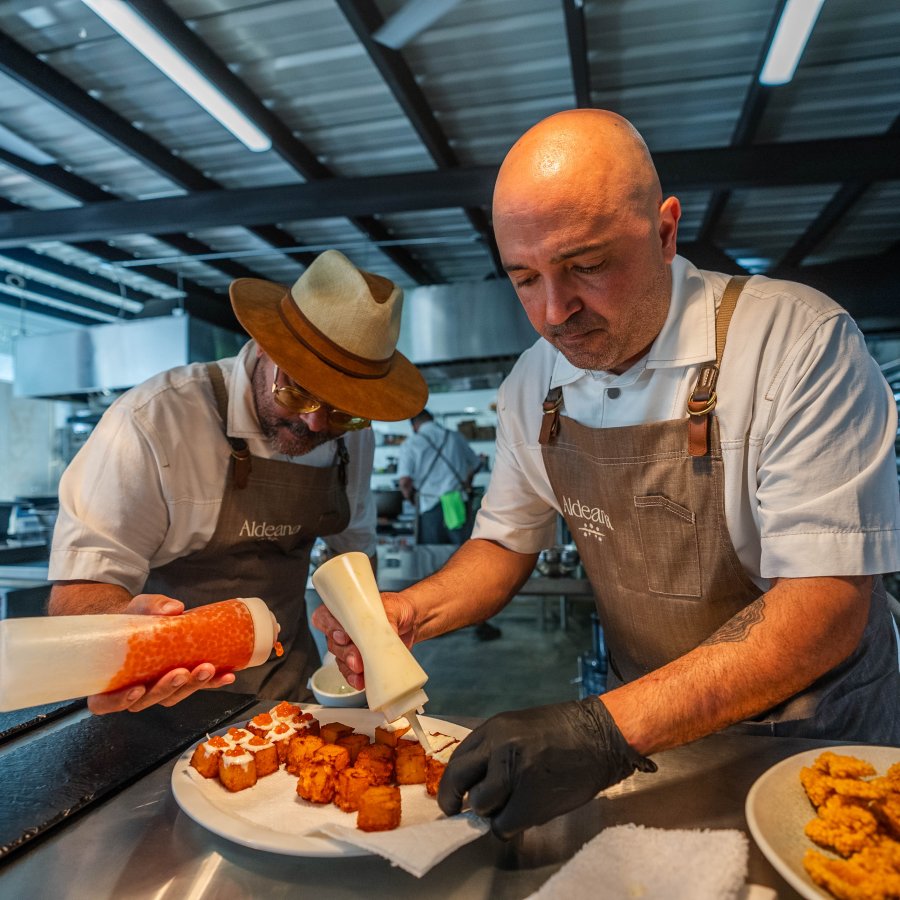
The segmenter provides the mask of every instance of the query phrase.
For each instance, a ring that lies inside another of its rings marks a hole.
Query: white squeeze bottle
[[[431,750],[431,745],[417,718],[416,711],[428,701],[423,688],[428,676],[388,622],[369,558],[362,552],[350,552],[335,557],[319,566],[312,575],[313,585],[329,610],[339,621],[362,655],[365,675],[366,696],[370,709],[381,711],[389,723],[404,715],[427,753]]]
[[[191,609],[178,616],[117,614],[30,617],[0,621],[0,712],[103,693],[153,681],[173,668],[192,668],[203,662],[213,663],[218,671],[239,670],[264,663],[274,647],[279,656],[282,650],[277,642],[279,626],[270,610],[260,598],[236,598]]]

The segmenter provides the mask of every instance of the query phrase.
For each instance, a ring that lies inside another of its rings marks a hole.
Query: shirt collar
[[[259,437],[263,435],[256,413],[251,384],[252,374],[258,360],[256,343],[252,339],[244,345],[233,362],[230,373],[226,377],[228,393],[228,421],[227,432],[231,437]]]
[[[647,354],[626,372],[619,375],[607,372],[579,369],[572,364],[557,350],[550,387],[564,386],[584,377],[625,386],[634,382],[647,369],[686,367],[715,358],[715,297],[713,286],[699,269],[682,257],[676,256],[671,264],[672,294],[666,321]]]

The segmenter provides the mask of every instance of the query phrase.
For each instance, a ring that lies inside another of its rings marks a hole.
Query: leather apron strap
[[[226,438],[229,443],[234,464],[232,468],[233,485],[240,490],[246,488],[252,465],[250,452],[247,443],[244,439],[229,436],[227,432],[227,411],[228,397],[223,374],[221,368],[217,362],[207,364],[207,372],[214,394],[218,411],[223,423]]]
[[[716,357],[714,362],[705,364],[701,368],[696,382],[687,402],[688,420],[688,446],[690,455],[696,457],[704,456],[709,453],[709,417],[717,402],[716,385],[728,330],[734,310],[743,288],[750,276],[733,276],[727,283],[716,318]]]

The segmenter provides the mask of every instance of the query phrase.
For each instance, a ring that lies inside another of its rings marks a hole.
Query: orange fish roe
[[[175,668],[192,669],[201,663],[213,663],[218,673],[244,668],[251,659],[254,648],[254,631],[251,613],[243,602],[233,599],[189,610],[178,616],[154,616],[151,627],[134,633],[129,639],[124,663],[105,688],[106,692],[152,681]]]
[[[289,718],[298,715],[301,711],[301,707],[296,705],[291,704],[287,701],[282,701],[270,711],[272,715],[279,718]]]
[[[230,747],[229,743],[225,739],[225,738],[219,735],[216,735],[211,738],[207,742],[209,745],[218,749],[224,749]]]
[[[276,641],[274,645],[274,649],[277,657],[283,656],[284,652],[283,646],[280,641]]]

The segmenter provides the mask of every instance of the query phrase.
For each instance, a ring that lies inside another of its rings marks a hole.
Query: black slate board
[[[0,745],[21,734],[36,727],[42,726],[62,716],[82,708],[86,705],[85,699],[76,701],[67,701],[43,705],[7,712],[0,713]]]
[[[137,714],[123,713],[104,716],[92,716],[13,748],[0,758],[0,782],[2,793],[0,805],[0,860],[4,860],[50,830],[70,820],[73,815],[123,789],[163,761],[182,751],[199,737],[255,703],[255,695],[217,691],[199,691],[172,708],[154,707]]]

